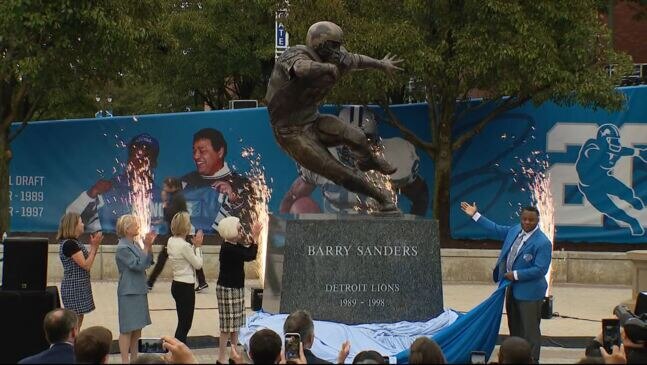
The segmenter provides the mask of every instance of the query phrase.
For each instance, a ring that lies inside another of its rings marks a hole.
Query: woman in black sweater
[[[218,305],[220,325],[220,333],[218,363],[227,363],[226,354],[227,340],[229,339],[233,348],[238,342],[238,330],[245,324],[244,301],[244,283],[245,277],[244,262],[255,260],[259,248],[256,243],[245,245],[246,236],[238,217],[228,217],[221,220],[218,225],[218,232],[224,241],[221,247],[219,257],[220,267],[216,290]],[[258,237],[263,227],[260,223],[254,223],[252,227],[252,237]]]

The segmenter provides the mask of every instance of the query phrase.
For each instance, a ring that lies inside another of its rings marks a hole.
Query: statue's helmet
[[[340,48],[343,43],[343,30],[337,25],[328,21],[322,21],[312,24],[307,32],[306,45],[314,50],[324,60],[328,60],[332,54],[339,51]]]
[[[612,124],[608,123],[600,126],[597,131],[597,139],[601,141],[605,141],[609,145],[609,149],[614,152],[619,152],[621,148],[620,139],[620,132],[617,126]]]
[[[376,138],[378,134],[378,128],[376,118],[374,114],[371,110],[360,105],[353,105],[351,106],[347,106],[341,109],[339,113],[339,118],[355,127],[360,129],[370,138]]]

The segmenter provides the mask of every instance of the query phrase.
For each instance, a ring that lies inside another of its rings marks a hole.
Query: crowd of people
[[[43,326],[46,338],[51,345],[47,350],[21,360],[19,364],[64,363],[83,363],[104,364],[108,362],[113,335],[106,327],[95,326],[80,330],[80,317],[72,310],[59,308],[51,311],[45,317]],[[236,345],[232,345],[229,352],[229,359],[224,362],[220,360],[226,357],[226,348],[219,351],[217,363],[246,364],[248,360],[253,364],[331,364],[329,362],[316,356],[311,350],[315,338],[314,323],[309,313],[303,310],[297,310],[287,317],[283,326],[283,332],[287,334],[299,334],[298,351],[292,351],[285,346],[280,335],[274,331],[266,328],[257,331],[251,336],[246,354]],[[629,364],[645,362],[647,351],[644,344],[635,343],[622,331],[623,344],[619,347],[614,345],[610,354],[603,347],[601,335],[592,340],[584,355],[577,363],[582,364]],[[172,336],[163,336],[160,343],[165,353],[131,353],[130,361],[123,363],[140,364],[198,364],[197,358],[185,343]],[[523,338],[512,336],[503,341],[496,354],[496,360],[489,364],[533,364],[532,345]],[[431,337],[420,337],[411,343],[408,364],[446,364],[446,359],[441,348]],[[371,349],[357,353],[353,359],[352,364],[389,364],[389,357]],[[347,360],[351,345],[347,340],[341,347],[335,363],[342,364]],[[472,363],[486,363],[482,352],[480,357],[472,357]]]

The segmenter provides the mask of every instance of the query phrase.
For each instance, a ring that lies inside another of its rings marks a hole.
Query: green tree
[[[291,3],[288,27],[292,39],[304,40],[309,25],[320,20],[331,20],[343,28],[347,49],[379,58],[390,51],[405,59],[404,71],[396,80],[387,80],[382,73],[354,73],[335,88],[328,102],[351,103],[377,102],[385,109],[389,122],[399,129],[405,138],[429,154],[435,163],[435,184],[433,194],[433,215],[440,221],[440,234],[443,241],[451,239],[449,225],[452,155],[500,114],[528,102],[538,105],[550,99],[561,105],[581,104],[585,106],[618,109],[623,105],[623,98],[614,88],[620,76],[630,70],[629,57],[615,52],[610,46],[609,31],[599,17],[596,0],[545,0],[513,2],[501,0],[377,0],[369,2],[353,0],[317,0]],[[417,135],[400,122],[388,107],[389,99],[402,94],[402,87],[412,76],[421,82],[424,101],[428,100],[428,123],[431,139]],[[472,129],[460,134],[454,133],[453,126],[474,108],[490,110]],[[468,103],[473,90],[481,90],[486,96],[483,102],[473,107]],[[612,77],[604,70],[608,64],[614,64],[617,71]]]
[[[159,65],[153,68],[151,80],[158,90],[164,90],[168,99],[175,100],[167,103],[177,110],[201,108],[204,102],[213,109],[221,109],[228,106],[228,101],[234,99],[261,99],[273,62],[274,0],[207,0],[205,1],[185,1],[171,3],[163,15],[165,32],[170,35],[170,41],[165,45],[164,54],[158,59]]]
[[[90,91],[109,82],[120,83],[124,75],[137,74],[150,67],[156,47],[162,43],[157,24],[161,7],[159,0],[132,1],[128,0],[94,1],[52,0],[5,0],[0,2],[0,219],[0,236],[9,229],[9,166],[12,155],[10,144],[34,116],[50,107],[60,105],[73,105],[75,99],[87,97]],[[19,128],[10,129],[13,122],[21,123]]]

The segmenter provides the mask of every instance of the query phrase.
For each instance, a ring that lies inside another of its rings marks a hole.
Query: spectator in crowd
[[[231,340],[231,348],[237,346],[238,340],[238,330],[245,324],[244,303],[244,282],[245,278],[244,267],[244,262],[255,260],[258,247],[256,243],[249,245],[244,245],[245,233],[238,217],[226,217],[219,222],[218,229],[220,236],[224,239],[219,256],[220,270],[216,290],[220,323],[220,336],[218,362],[225,363],[227,340]],[[258,237],[262,229],[261,223],[257,222],[252,225],[252,237]]]
[[[152,232],[147,233],[144,239],[142,248],[139,242],[140,226],[137,217],[131,214],[120,216],[117,222],[117,232],[119,239],[116,251],[116,261],[119,274],[117,297],[118,295],[119,339],[119,345],[122,362],[127,363],[136,358],[138,349],[138,340],[141,336],[141,329],[151,323],[148,304],[145,270],[152,265],[152,245],[156,235]]]
[[[101,326],[93,326],[81,331],[77,337],[74,347],[74,351],[76,359],[76,363],[99,364],[104,364],[108,363],[110,348],[112,341],[112,332],[106,328]]]
[[[385,364],[387,363],[384,358],[379,352],[371,350],[365,350],[357,354],[353,360],[352,364]]]
[[[522,338],[514,336],[511,336],[504,340],[499,349],[498,354],[498,364],[533,364],[532,350],[528,341]]]
[[[304,354],[308,364],[330,364],[330,362],[319,358],[310,350],[314,342],[315,337],[314,328],[314,323],[310,314],[304,310],[297,310],[289,315],[284,323],[283,329],[284,333],[298,333],[300,336]],[[347,341],[343,343],[338,356],[337,363],[344,363],[350,351],[350,343]]]
[[[75,312],[67,309],[62,309],[58,308],[51,311],[46,314],[43,324],[46,339],[50,345],[48,349],[34,355],[21,360],[18,364],[46,364],[65,363],[72,364],[75,362],[74,351],[74,343],[78,333],[78,317]],[[8,352],[11,349],[3,349]]]
[[[249,356],[253,364],[272,364],[285,363],[282,359],[282,342],[280,336],[275,332],[270,329],[263,329],[254,333],[250,339],[249,346]],[[231,347],[230,363],[241,364],[245,364],[242,353],[238,352],[235,346]]]
[[[610,354],[603,348],[603,342],[602,333],[598,334],[594,340],[593,339],[584,352],[587,357],[593,357],[602,358],[607,363],[618,363],[623,356],[626,364],[638,364],[647,363],[647,344],[634,342],[627,336],[625,330],[621,327],[621,333],[622,345],[619,347],[614,345]]]
[[[445,364],[446,362],[443,352],[439,345],[433,340],[427,337],[420,337],[415,340],[410,347],[409,364]]]
[[[84,224],[79,214],[75,213],[66,213],[61,219],[58,230],[57,237],[59,244],[59,255],[64,271],[61,286],[61,296],[64,307],[77,313],[79,330],[82,325],[84,314],[91,312],[95,309],[90,277],[90,272],[103,237],[101,232],[97,232],[90,235],[90,250],[88,251],[83,243],[78,240],[84,230]]]
[[[171,229],[171,223],[174,216],[180,212],[188,212],[186,200],[181,190],[182,186],[180,180],[173,177],[167,177],[163,183],[162,195],[164,220],[167,225],[167,230],[169,233],[169,240],[172,236]],[[167,239],[159,254],[152,272],[149,277],[147,284],[150,291],[152,289],[157,278],[162,271],[168,258],[167,244],[168,240]]]
[[[194,247],[186,240],[191,228],[190,216],[188,212],[184,211],[175,214],[171,223],[171,231],[173,235],[168,241],[168,255],[171,261],[173,270],[173,279],[171,287],[171,293],[176,303],[176,307],[178,322],[174,337],[184,343],[187,343],[187,336],[192,324],[194,314],[195,302],[195,270],[200,269],[203,265],[203,260],[201,248],[203,239],[203,232],[199,230],[193,240]]]

